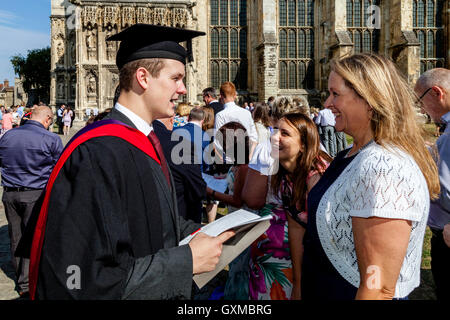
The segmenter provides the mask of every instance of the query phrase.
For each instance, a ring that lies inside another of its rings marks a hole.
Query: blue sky
[[[4,79],[10,80],[10,85],[14,85],[14,71],[10,61],[11,56],[21,54],[26,57],[28,50],[39,49],[50,46],[50,26],[51,0],[13,0],[11,1],[1,1],[0,12],[0,81],[2,84]]]

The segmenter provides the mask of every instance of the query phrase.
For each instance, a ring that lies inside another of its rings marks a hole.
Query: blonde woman
[[[339,153],[320,180],[310,192],[307,203],[308,211],[308,221],[305,235],[301,282],[303,299],[339,300],[346,299],[405,299],[420,283],[420,272],[422,248],[429,208],[430,198],[435,199],[439,193],[439,181],[436,167],[423,141],[421,128],[416,121],[415,95],[393,63],[385,57],[373,54],[358,54],[332,62],[328,85],[330,95],[324,105],[336,116],[336,130],[344,132],[353,137],[353,146]]]
[[[193,107],[186,103],[182,102],[180,103],[179,103],[176,109],[176,114],[174,118],[174,128],[177,127],[184,126],[188,121],[188,117]]]

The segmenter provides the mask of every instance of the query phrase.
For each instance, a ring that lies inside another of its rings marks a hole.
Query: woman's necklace
[[[368,146],[374,142],[374,141],[372,138],[370,141],[360,148],[353,154],[350,156],[354,156],[358,154],[363,150],[367,148]],[[351,150],[350,148],[349,150],[346,154],[344,158],[346,158],[350,157],[349,154]]]

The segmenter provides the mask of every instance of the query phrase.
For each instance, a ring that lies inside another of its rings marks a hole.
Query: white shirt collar
[[[209,104],[213,103],[217,103],[220,102],[216,99],[217,100],[212,100]]]
[[[197,123],[192,121],[187,123],[191,123],[201,128],[201,126]]]
[[[148,136],[153,129],[153,127],[148,123],[129,109],[125,107],[118,103],[116,103],[114,107],[115,107],[115,109],[119,111],[129,118],[131,122],[135,125],[137,129],[147,136]]]
[[[227,102],[229,103],[224,104],[224,109],[225,109],[231,106],[237,106],[233,101],[231,102]]]

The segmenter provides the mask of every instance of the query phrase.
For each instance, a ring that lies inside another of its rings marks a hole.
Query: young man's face
[[[187,93],[187,91],[183,81],[185,74],[185,65],[177,60],[165,59],[163,68],[160,72],[159,77],[155,78],[150,75],[149,89],[145,93],[146,104],[150,109],[154,119],[173,117],[174,113],[175,104],[179,97],[179,96]]]

